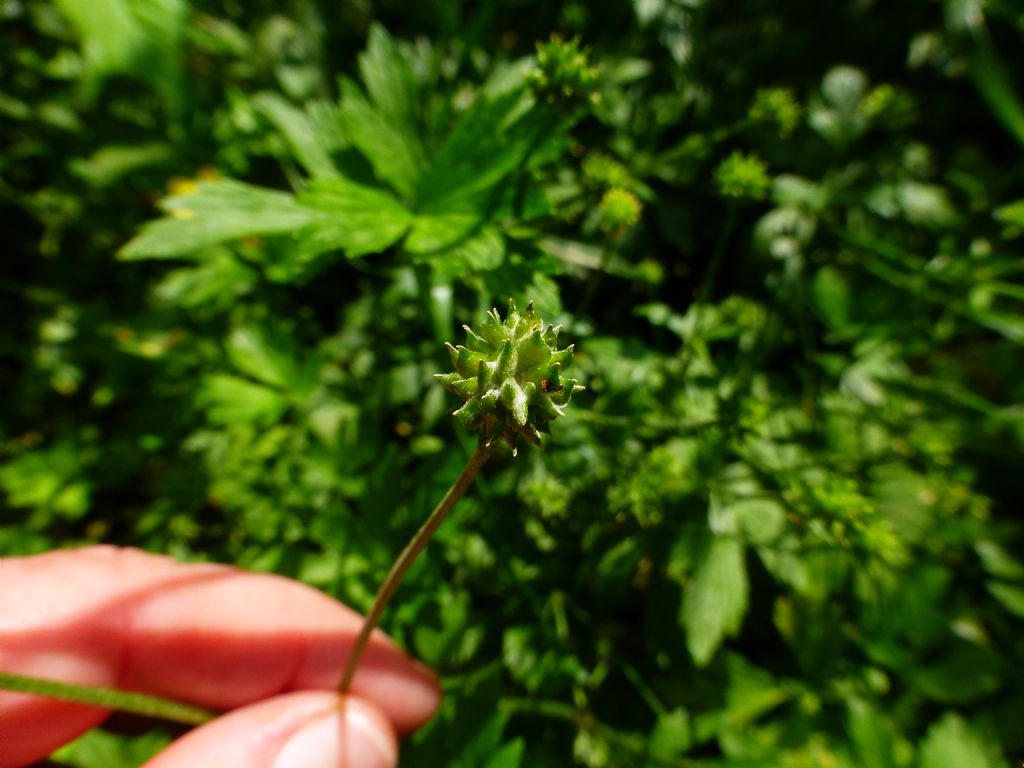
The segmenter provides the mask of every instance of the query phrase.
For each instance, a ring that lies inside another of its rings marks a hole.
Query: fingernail
[[[271,764],[271,768],[394,768],[397,764],[397,749],[393,735],[375,717],[360,706],[345,701],[342,707],[306,724],[287,740]]]

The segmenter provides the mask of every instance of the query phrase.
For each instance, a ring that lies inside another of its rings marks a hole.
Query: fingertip
[[[301,692],[276,697],[235,711],[187,734],[146,764],[145,768],[223,768],[227,766],[249,766],[253,768],[393,768],[397,765],[398,751],[396,734],[386,716],[372,704],[356,697],[342,697],[332,692]]]
[[[370,700],[385,713],[400,735],[412,733],[432,718],[441,703],[442,690],[439,679],[433,671],[400,652],[385,636],[375,633],[374,638],[365,650],[352,684],[352,693],[359,697]],[[303,663],[297,670],[292,686],[299,689],[334,688],[340,675],[340,666],[351,647],[352,637],[347,637],[343,642],[319,643],[311,647]]]
[[[355,694],[370,697],[383,708],[399,733],[404,735],[416,731],[432,718],[440,706],[442,691],[439,679],[433,671],[423,665],[409,660],[406,665],[387,667],[367,667],[356,673],[352,689]]]
[[[379,711],[360,700],[349,697],[340,701],[337,709],[307,723],[300,728],[286,741],[270,763],[270,768],[367,768],[393,768],[397,765],[398,751],[394,733],[389,724]]]

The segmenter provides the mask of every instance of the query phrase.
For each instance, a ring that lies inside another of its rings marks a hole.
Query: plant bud
[[[485,443],[504,438],[514,449],[520,437],[537,446],[552,420],[564,414],[563,406],[567,404],[573,393],[583,389],[576,380],[563,375],[573,360],[573,346],[561,349],[556,345],[559,327],[544,324],[530,303],[521,315],[511,299],[507,314],[503,321],[496,309],[488,313],[478,332],[464,325],[467,337],[465,345],[454,346],[446,343],[455,372],[434,375],[448,390],[461,398],[464,404],[453,413],[468,428],[478,430]]]

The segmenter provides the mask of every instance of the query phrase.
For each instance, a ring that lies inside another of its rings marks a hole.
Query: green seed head
[[[750,119],[759,122],[774,123],[783,137],[788,136],[797,128],[802,117],[802,108],[793,91],[787,88],[765,88],[757,91],[749,112]]]
[[[595,103],[599,100],[597,92],[598,70],[589,64],[587,51],[581,47],[578,39],[564,40],[554,34],[547,43],[537,43],[535,65],[526,73],[527,81],[539,101],[566,107],[573,107]]]
[[[642,206],[636,195],[630,191],[619,187],[614,187],[606,191],[599,205],[600,225],[602,230],[613,235],[620,236],[637,224],[639,220]]]
[[[766,198],[771,188],[772,180],[763,161],[754,154],[747,155],[735,150],[730,156],[721,162],[714,174],[718,190],[723,196],[733,198],[747,198],[758,200]]]
[[[631,186],[632,182],[628,171],[622,163],[605,154],[595,152],[587,155],[582,164],[582,171],[585,181],[603,188],[611,188],[618,187],[627,188]]]
[[[448,389],[465,401],[454,413],[468,428],[478,430],[485,443],[504,438],[514,448],[520,437],[535,445],[540,445],[541,433],[547,432],[549,423],[562,414],[573,393],[583,389],[576,380],[562,374],[572,363],[573,345],[559,350],[556,344],[559,328],[544,324],[530,303],[521,315],[510,299],[508,313],[503,321],[496,309],[488,313],[478,332],[465,325],[467,339],[465,345],[447,345],[456,372],[435,376]]]

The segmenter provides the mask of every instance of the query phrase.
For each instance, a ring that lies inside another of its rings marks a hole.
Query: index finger
[[[187,565],[138,551],[99,547],[0,560],[0,669],[47,678],[139,690],[211,708],[231,708],[290,690],[334,688],[362,617],[316,590],[278,576],[245,572],[219,565]],[[429,671],[405,657],[383,634],[375,633],[351,690],[379,707],[401,733],[411,731],[430,717],[440,700],[437,680]],[[0,691],[0,767],[21,764],[7,761],[20,748],[48,751],[102,720],[106,713],[94,707]]]

